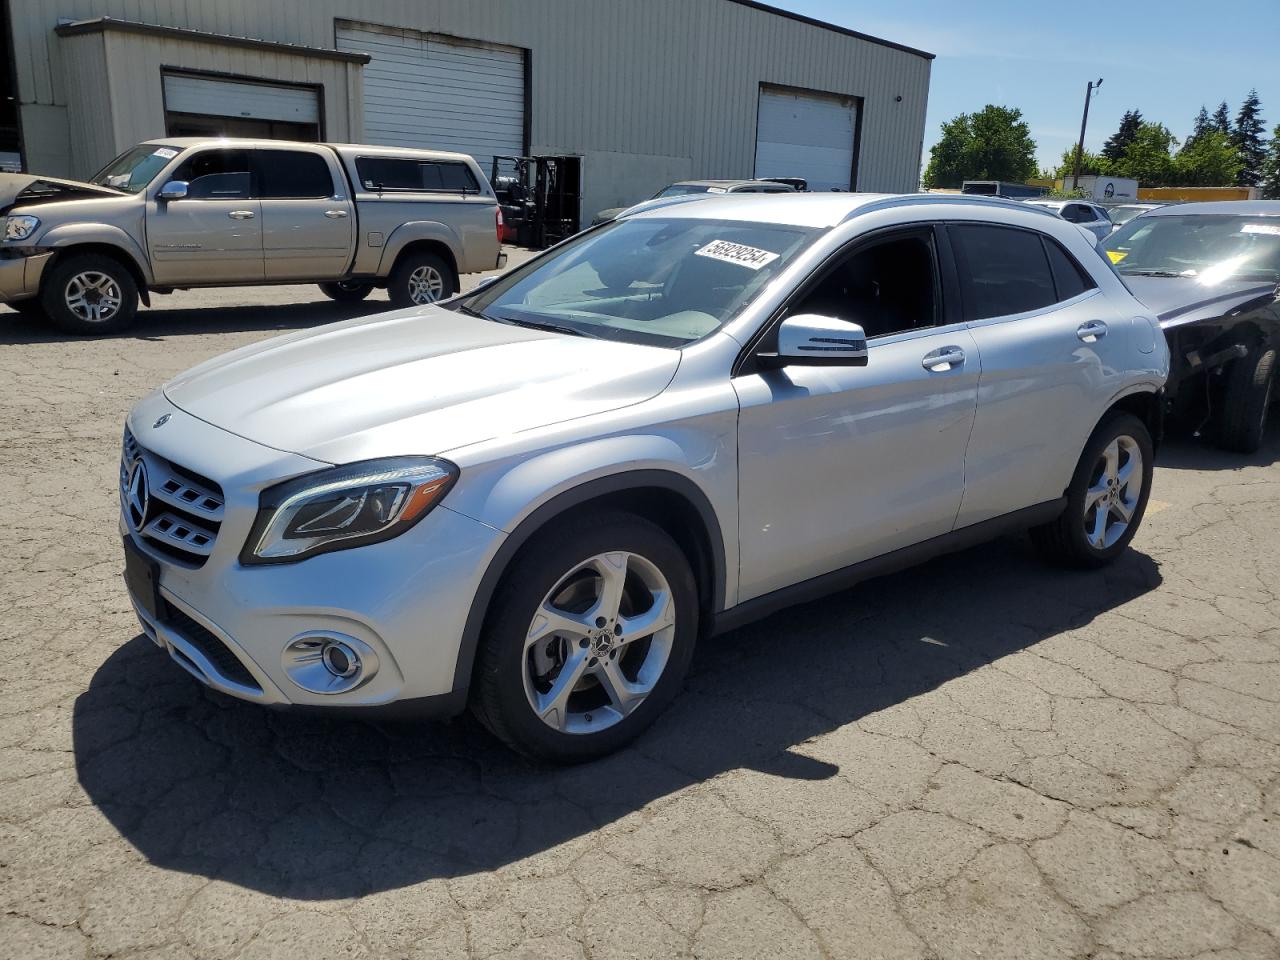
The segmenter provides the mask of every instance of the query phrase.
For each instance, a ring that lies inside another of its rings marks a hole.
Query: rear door
[[[258,195],[260,199],[265,276],[268,281],[297,280],[325,281],[344,277],[351,260],[355,225],[354,206],[335,155],[323,148],[288,148],[253,150]]]
[[[966,459],[966,488],[957,526],[964,526],[1061,497],[1087,438],[1121,384],[1128,319],[1116,313],[1074,256],[1054,239],[1033,230],[985,224],[949,224],[946,229],[958,270],[965,317],[982,359],[977,413]]]
[[[188,182],[188,196],[179,200],[149,200],[147,208],[146,227],[148,251],[157,285],[192,285],[260,282],[264,276],[260,206],[254,197],[249,150],[200,149],[183,161],[168,180]]]

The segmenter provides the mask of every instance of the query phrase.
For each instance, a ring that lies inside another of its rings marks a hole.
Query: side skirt
[[[1066,497],[1061,497],[957,530],[757,597],[717,613],[710,632],[714,635],[732,630],[784,608],[808,602],[850,587],[860,582],[911,567],[938,556],[970,548],[1003,535],[1047,523],[1057,518],[1066,507]]]

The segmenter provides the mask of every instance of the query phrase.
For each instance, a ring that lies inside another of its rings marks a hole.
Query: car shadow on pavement
[[[313,302],[281,304],[220,305],[196,308],[155,308],[139,310],[135,322],[125,330],[94,337],[77,336],[63,333],[42,318],[31,317],[8,311],[0,312],[0,346],[54,342],[70,342],[115,339],[158,339],[183,336],[245,332],[285,331],[308,328],[394,309],[386,299],[360,301],[356,303],[339,303],[322,297]]]
[[[227,881],[271,894],[309,900],[352,897],[501,867],[539,853],[577,857],[598,840],[591,833],[688,786],[743,767],[798,781],[844,776],[857,783],[859,772],[805,756],[796,747],[1073,628],[1157,587],[1161,579],[1153,560],[1132,549],[1104,571],[1059,571],[1038,563],[1024,538],[1009,538],[866,584],[701,643],[686,688],[656,725],[632,747],[601,761],[575,768],[537,766],[506,751],[467,716],[448,723],[377,723],[274,712],[206,691],[142,635],[124,644],[100,666],[74,708],[74,751],[79,780],[89,797],[129,842],[157,866]]]
[[[1178,470],[1201,471],[1214,471],[1235,470],[1255,466],[1268,466],[1280,460],[1280,406],[1272,414],[1271,429],[1266,433],[1261,448],[1253,454],[1243,454],[1225,450],[1217,446],[1209,439],[1183,435],[1169,437],[1160,447],[1156,462],[1159,467]]]

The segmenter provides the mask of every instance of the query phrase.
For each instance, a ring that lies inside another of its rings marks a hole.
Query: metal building
[[[0,77],[17,117],[0,116],[0,163],[9,150],[26,171],[85,177],[138,140],[171,135],[216,133],[421,146],[471,152],[486,170],[493,155],[549,154],[579,156],[583,212],[636,202],[675,179],[803,176],[816,189],[908,191],[917,187],[932,54],[743,0],[65,0],[3,0],[9,77]]]

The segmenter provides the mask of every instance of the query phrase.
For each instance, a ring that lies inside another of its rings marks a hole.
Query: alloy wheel
[[[409,295],[413,303],[420,305],[433,303],[443,298],[444,291],[444,279],[439,270],[432,266],[422,265],[414,269],[410,274],[408,279]]]
[[[676,617],[674,598],[668,581],[654,563],[637,554],[618,551],[596,555],[575,566],[557,581],[536,610],[524,641],[523,683],[529,705],[543,722],[559,732],[574,734],[595,733],[615,725],[640,706],[657,685],[667,665],[674,641]]]
[[[1106,550],[1122,538],[1132,522],[1142,494],[1144,475],[1141,449],[1132,437],[1121,435],[1106,446],[1094,467],[1090,484],[1085,494],[1083,522],[1087,541],[1095,549]]]
[[[116,280],[108,274],[98,271],[84,271],[74,276],[68,281],[64,293],[64,301],[67,308],[80,320],[89,323],[101,323],[112,319],[119,310],[123,299],[122,292]]]

